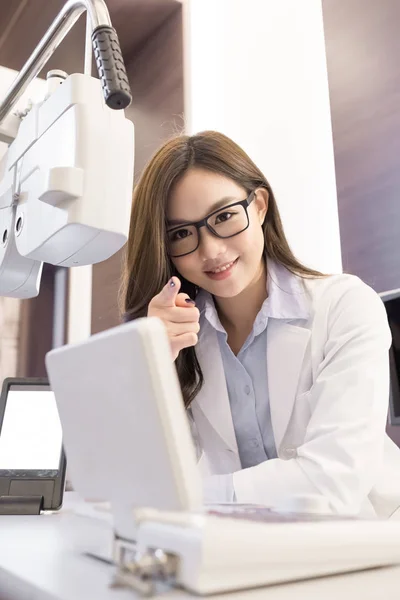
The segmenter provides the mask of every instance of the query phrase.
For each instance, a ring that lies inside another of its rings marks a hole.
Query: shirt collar
[[[307,320],[310,315],[305,289],[302,284],[301,277],[293,274],[282,265],[268,259],[267,266],[267,282],[268,296],[264,302],[254,322],[254,332],[257,336],[265,328],[268,318],[288,320]],[[201,290],[196,298],[196,305],[200,311],[200,322],[206,319],[216,330],[225,332],[218,316],[212,295],[204,290]]]

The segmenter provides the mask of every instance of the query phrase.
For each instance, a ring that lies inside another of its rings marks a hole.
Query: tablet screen
[[[0,471],[35,471],[44,476],[52,476],[59,468],[62,446],[62,430],[54,394],[48,385],[21,386],[17,385],[11,385],[8,391],[3,420],[0,433]]]

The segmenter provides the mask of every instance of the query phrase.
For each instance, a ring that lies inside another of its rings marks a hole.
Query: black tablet
[[[37,378],[6,378],[3,383],[0,401],[0,514],[38,514],[44,510],[55,510],[61,507],[64,489],[66,469],[66,460],[62,443],[62,431],[55,398],[47,379]]]

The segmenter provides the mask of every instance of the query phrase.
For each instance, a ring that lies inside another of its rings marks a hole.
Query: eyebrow
[[[212,213],[222,207],[232,202],[235,202],[236,198],[232,197],[224,197],[212,205],[209,212],[206,214],[208,215]],[[191,221],[179,219],[167,220],[167,225],[168,227],[180,225],[191,224],[197,221]]]

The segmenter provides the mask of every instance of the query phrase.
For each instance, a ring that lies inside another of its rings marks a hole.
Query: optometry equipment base
[[[0,546],[0,597],[9,600],[107,600],[136,600],[141,595],[129,589],[112,589],[109,584],[115,574],[115,567],[102,560],[97,560],[84,553],[83,548],[101,549],[112,552],[112,537],[110,533],[110,525],[103,511],[97,511],[85,505],[86,513],[76,514],[79,507],[86,503],[79,501],[74,493],[67,493],[63,509],[59,512],[40,516],[0,516],[1,539]],[[308,600],[338,600],[353,600],[358,597],[367,600],[381,600],[383,594],[386,600],[398,600],[400,584],[400,567],[386,567],[358,572],[294,582],[208,597],[209,600],[290,600],[297,598]],[[195,597],[191,593],[177,589],[172,589],[155,597],[171,600],[187,600]],[[233,574],[233,567],[228,575]]]

